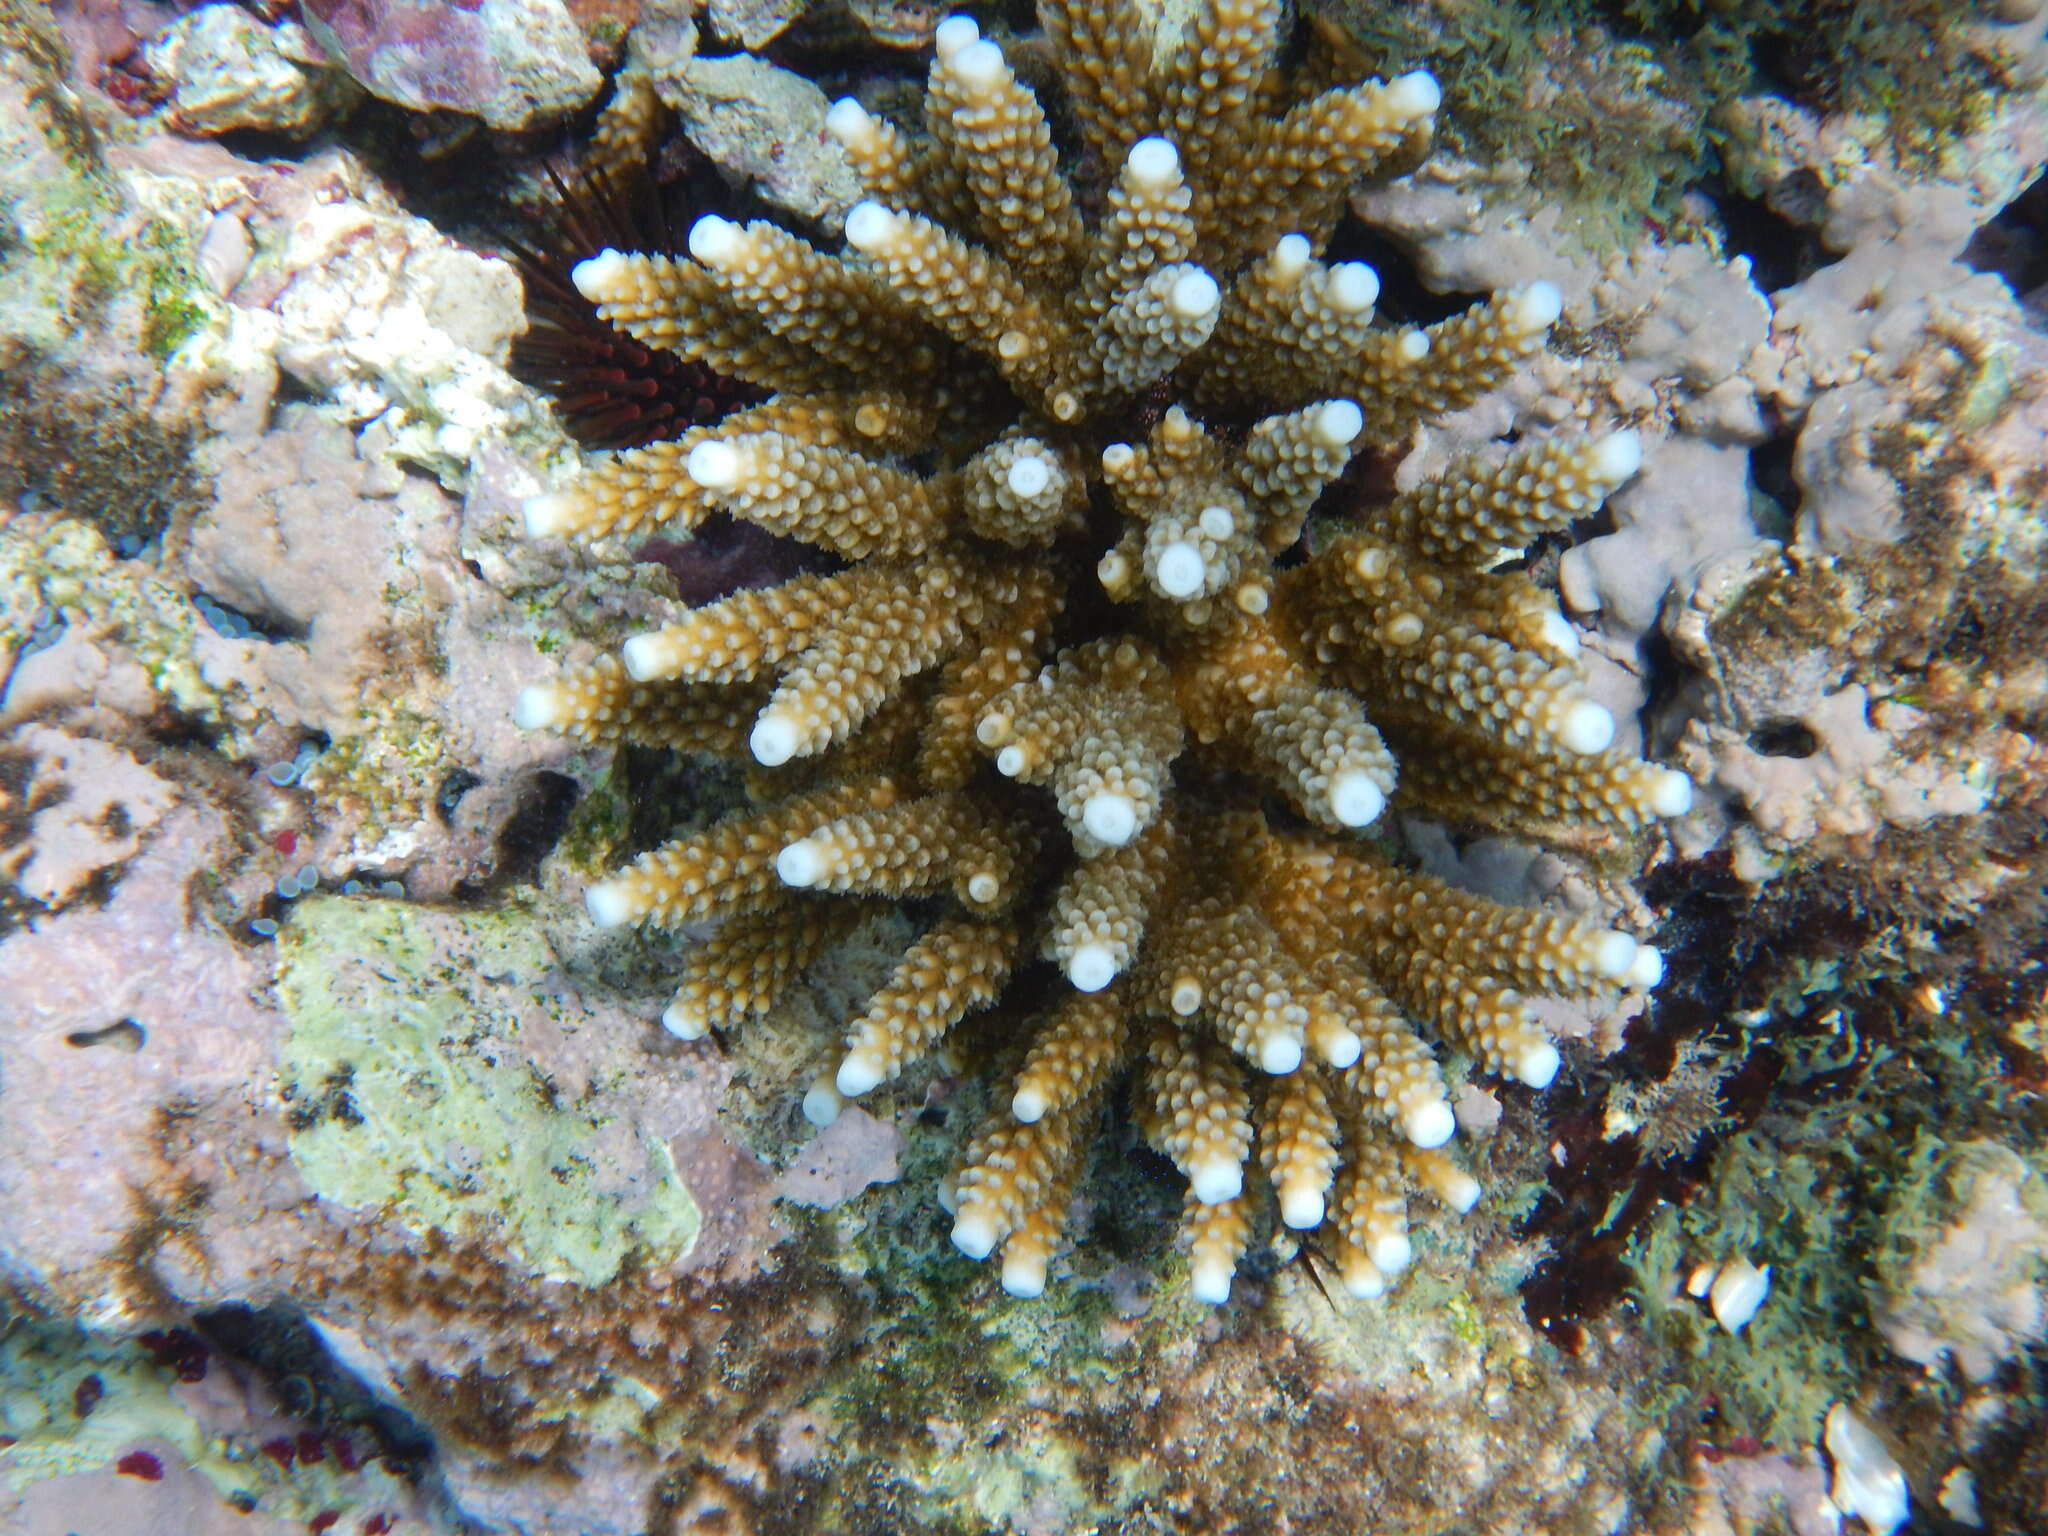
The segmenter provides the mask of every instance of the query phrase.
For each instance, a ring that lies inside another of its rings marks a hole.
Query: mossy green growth
[[[1133,1447],[1076,1443],[1077,1420],[1033,1408],[1033,1399],[1050,1381],[1062,1392],[1114,1395],[1117,1378],[1145,1369],[1137,1347],[1104,1348],[1116,1311],[1108,1288],[1060,1274],[1039,1299],[1019,1300],[1002,1293],[991,1267],[952,1252],[942,1219],[918,1222],[924,1267],[869,1272],[889,1285],[884,1312],[871,1326],[865,1346],[814,1400],[837,1422],[860,1425],[861,1454],[885,1458],[899,1481],[912,1490],[933,1531],[1005,1531],[1049,1519],[1052,1528],[1075,1531],[1111,1519],[1153,1472]],[[889,1191],[882,1191],[877,1227],[900,1219]],[[951,1425],[1002,1426],[1003,1433],[953,1436]],[[1177,1323],[1158,1331],[1185,1337]]]
[[[1170,1179],[1135,1173],[1098,1141],[1080,1186],[1099,1207],[1131,1219],[1131,1233],[1083,1232],[1057,1262],[1043,1296],[1020,1300],[1001,1290],[998,1262],[967,1259],[949,1241],[950,1221],[931,1192],[959,1160],[962,1143],[988,1110],[989,1076],[979,1072],[964,1079],[942,1124],[908,1126],[897,1178],[827,1211],[786,1205],[784,1215],[878,1294],[862,1349],[831,1374],[813,1403],[837,1423],[858,1427],[859,1457],[883,1459],[918,1502],[924,1530],[969,1533],[1044,1525],[1059,1529],[1107,1528],[1158,1475],[1143,1446],[1117,1444],[1085,1415],[1044,1411],[1047,1393],[1114,1400],[1122,1378],[1151,1370],[1141,1332],[1157,1342],[1187,1339],[1214,1313],[1186,1297],[1185,1281],[1158,1275],[1180,1203],[1163,1198]],[[1141,1322],[1119,1317],[1119,1263],[1158,1279]],[[920,1068],[897,1087],[908,1102],[922,1100]],[[1133,1262],[1127,1242],[1150,1244]]]
[[[73,181],[53,183],[27,218],[22,246],[0,266],[23,293],[41,291],[50,319],[80,330],[97,322],[128,293],[136,304],[136,340],[145,354],[161,362],[225,312],[199,274],[191,239],[167,218],[127,216],[117,194],[101,179],[82,175]]]
[[[1678,216],[1680,196],[1705,170],[1709,152],[1708,93],[1670,48],[1599,25],[1603,18],[1594,0],[1477,0],[1460,5],[1390,4],[1385,0],[1323,0],[1323,9],[1359,47],[1366,67],[1380,75],[1427,68],[1446,95],[1435,136],[1441,154],[1489,165],[1523,163],[1546,200],[1558,208],[1564,225],[1592,248],[1626,247],[1640,238],[1644,220],[1670,221]]]
[[[1856,1396],[1891,1357],[1870,1316],[1884,1270],[1900,1268],[1914,1239],[1939,1226],[1949,1210],[1946,1173],[1957,1147],[1997,1121],[2006,1086],[1989,1043],[1943,1021],[1901,1045],[1879,1043],[1899,1026],[1875,1011],[1884,1006],[1851,990],[1805,1004],[1834,1022],[1834,1031],[1783,1041],[1793,1059],[1782,1079],[1782,1105],[1719,1147],[1708,1182],[1689,1205],[1666,1205],[1634,1236],[1626,1253],[1636,1296],[1650,1327],[1683,1360],[1697,1393],[1715,1393],[1729,1429],[1787,1443],[1813,1440],[1829,1402]],[[1731,1337],[1680,1283],[1696,1270],[1740,1258],[1772,1268],[1769,1295],[1742,1333]]]
[[[86,335],[107,327],[111,340],[161,360],[226,311],[200,277],[191,235],[172,218],[146,211],[141,184],[110,171],[102,152],[101,131],[64,83],[67,70],[62,39],[49,24],[47,8],[0,2],[0,87],[23,105],[0,130],[0,311],[9,340],[33,355],[60,359]],[[188,211],[202,218],[206,211],[188,198]]]
[[[564,868],[584,878],[599,878],[623,862],[633,815],[626,787],[611,767],[599,772],[576,775],[590,786],[574,806],[561,839],[557,842],[553,855]]]
[[[367,846],[410,826],[433,801],[446,776],[464,765],[451,749],[443,721],[408,699],[395,700],[373,694],[365,697],[355,716],[360,729],[337,735],[300,781],[317,795],[349,805],[360,824],[359,838]]]
[[[323,898],[298,902],[280,940],[278,995],[292,1027],[280,1066],[294,1160],[318,1193],[350,1207],[387,1209],[413,1230],[500,1242],[539,1274],[594,1286],[608,1281],[634,1255],[660,1265],[683,1257],[695,1244],[702,1218],[664,1143],[649,1135],[628,1135],[587,1104],[566,1102],[520,1046],[521,1032],[537,1026],[574,1031],[580,1009],[556,1002],[540,985],[557,965],[531,915],[516,905],[491,913],[449,914],[400,903]]]
[[[1317,6],[1357,44],[1369,69],[1386,74],[1426,67],[1446,92],[1437,136],[1445,151],[1484,163],[1526,162],[1539,186],[1591,246],[1633,243],[1644,220],[1687,225],[1680,198],[1712,170],[1719,141],[1717,115],[1739,97],[1772,94],[1820,111],[1863,114],[1899,155],[1925,158],[1985,119],[2011,85],[1971,13],[1937,0],[1545,0],[1318,0]]]
[[[67,622],[106,623],[117,629],[171,709],[221,729],[220,752],[230,758],[254,750],[242,729],[255,719],[241,684],[218,688],[203,674],[192,644],[202,621],[188,596],[142,563],[117,561],[101,527],[67,517],[41,526],[21,522],[0,530],[0,647],[19,646],[38,613],[47,610]]]
[[[212,320],[217,307],[204,287],[193,258],[190,242],[166,221],[153,220],[144,225],[133,246],[150,259],[138,269],[144,308],[141,342],[146,353],[159,360],[166,359]]]

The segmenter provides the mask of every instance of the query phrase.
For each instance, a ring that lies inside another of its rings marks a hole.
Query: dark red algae
[[[1767,1053],[1758,1052],[1721,1087],[1721,1107],[1731,1123],[1680,1158],[1648,1158],[1637,1134],[1607,1135],[1604,1082],[1559,1085],[1542,1105],[1553,1141],[1547,1189],[1517,1230],[1522,1239],[1542,1239],[1551,1251],[1520,1286],[1526,1317],[1558,1347],[1575,1355],[1584,1344],[1584,1324],[1604,1314],[1626,1293],[1633,1276],[1624,1259],[1630,1238],[1664,1203],[1688,1205],[1708,1175],[1714,1150],[1732,1126],[1747,1119],[1736,1097],[1752,1074],[1768,1070]],[[1741,886],[1718,860],[1689,866],[1684,884],[1651,892],[1672,913],[1658,939],[1666,954],[1666,978],[1644,1014],[1630,1023],[1617,1067],[1659,1082],[1673,1070],[1681,1042],[1710,1034],[1733,1005],[1725,961],[1743,898]]]
[[[190,1383],[204,1379],[208,1370],[209,1351],[205,1343],[195,1334],[182,1327],[166,1330],[153,1330],[137,1336],[137,1340],[150,1354],[157,1367],[173,1371],[179,1381]]]
[[[161,1481],[164,1476],[164,1469],[160,1458],[151,1452],[139,1449],[128,1453],[117,1461],[116,1468],[118,1473],[151,1482]]]

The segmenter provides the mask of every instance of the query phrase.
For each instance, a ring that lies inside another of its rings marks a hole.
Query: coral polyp
[[[930,921],[848,1029],[838,1069],[805,1097],[814,1121],[895,1079],[970,1015],[1002,1002],[996,1057],[1010,1084],[945,1190],[961,1250],[1000,1257],[1012,1293],[1043,1288],[1093,1130],[1122,1084],[1146,1136],[1184,1175],[1192,1289],[1221,1302],[1270,1192],[1287,1227],[1317,1230],[1350,1291],[1373,1295],[1409,1260],[1408,1195],[1466,1210],[1479,1190],[1443,1149],[1455,1129],[1436,1044],[1536,1088],[1561,1060],[1528,1000],[1655,985],[1658,954],[1622,931],[1480,898],[1397,866],[1370,832],[1389,806],[1546,839],[1626,836],[1689,806],[1688,780],[1614,747],[1614,718],[1587,695],[1574,628],[1509,556],[1594,511],[1641,457],[1632,434],[1554,435],[1476,452],[1375,507],[1340,479],[1361,451],[1398,456],[1418,425],[1479,400],[1542,348],[1560,297],[1535,282],[1425,329],[1380,321],[1372,269],[1322,257],[1354,183],[1415,162],[1440,98],[1425,74],[1309,92],[1279,69],[1280,5],[1210,0],[1171,41],[1134,4],[1049,0],[1040,15],[1080,148],[1068,171],[1040,100],[964,17],[941,26],[919,133],[841,101],[828,121],[866,187],[836,255],[770,223],[700,219],[681,254],[604,251],[574,269],[576,287],[628,336],[771,392],[765,401],[663,443],[592,461],[582,478],[527,505],[533,535],[683,534],[716,510],[825,551],[842,566],[691,609],[611,656],[527,691],[520,721],[596,743],[644,742],[750,759],[756,807],[646,855],[587,893],[599,923],[718,924],[687,956],[666,1024],[686,1039],[759,1020],[875,897],[914,904]]]

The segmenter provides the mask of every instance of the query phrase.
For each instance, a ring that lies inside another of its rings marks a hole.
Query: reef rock
[[[207,135],[246,129],[304,139],[320,129],[353,88],[329,63],[326,56],[303,27],[291,21],[268,27],[237,5],[216,4],[189,13],[148,43],[142,57],[152,79],[169,87],[165,122],[180,131]]]
[[[444,109],[475,115],[492,128],[523,130],[578,110],[598,93],[603,78],[587,57],[583,37],[560,0],[341,0],[306,0],[302,12],[307,25],[346,70],[375,96],[413,110]]]
[[[860,191],[841,149],[824,131],[827,101],[817,86],[803,77],[745,54],[714,58],[692,57],[671,73],[657,76],[654,85],[664,105],[677,113],[685,133],[709,157],[730,172],[752,181],[762,196],[798,215],[836,229]]]
[[[1990,1382],[1999,1366],[2048,1331],[2042,1286],[2048,1279],[2048,1182],[2014,1151],[1998,1142],[1976,1141],[1957,1144],[1936,1177],[1940,1184],[1939,1223],[1900,1221],[1910,1240],[1879,1264],[1881,1291],[1874,1310],[1875,1325],[1898,1354],[1931,1369],[1950,1358],[1971,1384]]]

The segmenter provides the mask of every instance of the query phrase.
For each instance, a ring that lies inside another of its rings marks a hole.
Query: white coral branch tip
[[[1052,470],[1048,460],[1042,455],[1021,456],[1012,463],[1007,471],[1006,482],[1012,494],[1027,500],[1040,496],[1051,482]]]
[[[1240,1163],[1222,1154],[1213,1154],[1195,1162],[1188,1170],[1191,1191],[1201,1204],[1215,1204],[1236,1198],[1243,1190],[1243,1171]]]
[[[1548,1041],[1539,1041],[1527,1045],[1510,1064],[1511,1075],[1529,1087],[1537,1089],[1546,1088],[1554,1079],[1561,1064],[1561,1058],[1554,1044]]]
[[[986,1259],[994,1249],[999,1237],[994,1221],[985,1209],[970,1207],[958,1212],[951,1234],[953,1243],[964,1255],[977,1260]]]
[[[1405,117],[1420,118],[1433,114],[1441,104],[1442,97],[1441,88],[1430,73],[1419,70],[1402,75],[1391,83],[1386,99],[1389,106]]]
[[[1022,1299],[1037,1298],[1043,1294],[1047,1277],[1047,1263],[1044,1255],[1036,1251],[1006,1252],[1002,1263],[1001,1284],[1008,1295]]]
[[[744,232],[738,224],[714,214],[705,214],[693,224],[688,234],[687,243],[690,254],[707,268],[719,268],[736,255],[744,241]]]
[[[1020,1087],[1014,1094],[1011,1103],[1012,1116],[1021,1124],[1032,1124],[1042,1119],[1048,1107],[1043,1092],[1033,1086]]]
[[[1541,624],[1542,639],[1545,643],[1569,657],[1577,657],[1581,650],[1581,642],[1576,628],[1560,613],[1554,610],[1544,615]]]
[[[1234,1266],[1221,1254],[1200,1254],[1191,1259],[1189,1273],[1190,1290],[1195,1299],[1209,1305],[1221,1306],[1229,1301]]]
[[[786,714],[770,708],[758,718],[749,736],[749,747],[758,762],[767,767],[781,766],[795,756],[802,743],[802,735],[797,721]]]
[[[522,516],[527,536],[533,538],[552,537],[569,531],[576,525],[577,515],[581,510],[582,498],[574,492],[556,491],[529,497],[522,504]]]
[[[623,881],[614,880],[592,884],[585,891],[586,907],[592,919],[601,927],[616,927],[638,916],[641,908]]]
[[[978,25],[973,18],[965,15],[954,15],[939,24],[934,33],[935,55],[942,63],[977,42],[980,36]]]
[[[1617,930],[1609,930],[1599,936],[1592,962],[1594,970],[1605,979],[1621,979],[1629,974],[1637,958],[1640,946],[1632,936]]]
[[[680,998],[666,1008],[661,1016],[661,1021],[665,1029],[679,1040],[692,1041],[701,1039],[709,1032],[708,1016],[700,1009],[686,1006]]]
[[[845,1106],[845,1099],[829,1079],[821,1078],[806,1091],[801,1104],[802,1112],[806,1120],[813,1125],[822,1128],[835,1124]]]
[[[1178,318],[1187,321],[1200,320],[1214,314],[1220,303],[1220,290],[1216,280],[1205,271],[1195,269],[1183,273],[1175,279],[1169,291],[1167,302],[1169,310]]]
[[[621,648],[621,660],[629,676],[640,682],[663,680],[674,675],[673,648],[661,632],[654,632],[629,638]]]
[[[1369,1242],[1369,1257],[1383,1276],[1390,1276],[1407,1267],[1413,1257],[1412,1243],[1405,1233],[1391,1232],[1377,1235]]]
[[[1455,1117],[1448,1104],[1438,1098],[1403,1110],[1400,1118],[1403,1132],[1412,1145],[1425,1149],[1435,1148],[1448,1142],[1455,1130]]]
[[[1128,795],[1109,791],[1099,791],[1089,797],[1082,807],[1081,821],[1085,830],[1104,844],[1114,847],[1126,846],[1138,830],[1137,805]]]
[[[1298,1183],[1285,1188],[1281,1197],[1281,1211],[1284,1224],[1295,1230],[1310,1230],[1321,1224],[1326,1211],[1326,1203],[1323,1193],[1311,1185]]]
[[[1769,1293],[1771,1265],[1755,1266],[1745,1258],[1738,1258],[1723,1267],[1713,1282],[1709,1295],[1710,1306],[1719,1325],[1729,1334],[1738,1334],[1757,1313]]]
[[[703,488],[716,491],[729,489],[738,483],[740,472],[740,454],[728,443],[716,440],[707,440],[693,447],[686,461],[686,470],[693,482]]]
[[[1566,711],[1557,733],[1560,743],[1570,751],[1583,755],[1592,755],[1605,750],[1614,739],[1615,725],[1612,713],[1602,706],[1587,699],[1575,703]]]
[[[1341,313],[1358,314],[1371,308],[1380,293],[1380,282],[1373,268],[1363,262],[1341,262],[1329,269],[1328,297],[1332,306]]]
[[[1413,1159],[1410,1164],[1410,1172],[1436,1200],[1450,1210],[1461,1214],[1470,1210],[1478,1201],[1481,1191],[1478,1181],[1448,1158],[1440,1154],[1432,1157]]]
[[[865,200],[853,206],[846,218],[844,231],[847,242],[862,253],[874,254],[895,240],[903,220],[899,216],[875,201]]]
[[[777,855],[776,870],[785,885],[799,889],[812,888],[826,877],[828,861],[824,845],[817,838],[805,838],[785,846]]]
[[[1378,817],[1386,803],[1386,795],[1365,771],[1351,768],[1333,775],[1329,784],[1328,797],[1331,814],[1343,827],[1358,828],[1369,825]]]
[[[1356,1033],[1348,1028],[1339,1026],[1319,1036],[1316,1042],[1323,1060],[1329,1065],[1339,1070],[1345,1069],[1357,1062],[1362,1052],[1362,1041]]]
[[[1317,413],[1314,423],[1315,433],[1324,445],[1331,447],[1346,447],[1355,440],[1363,426],[1362,411],[1356,403],[1347,399],[1326,401]]]
[[[1163,137],[1149,136],[1134,142],[1127,156],[1126,169],[1132,181],[1143,189],[1157,191],[1175,185],[1180,177],[1180,160],[1174,145]]]
[[[1658,779],[1651,792],[1650,807],[1657,816],[1666,818],[1684,815],[1691,809],[1693,798],[1693,784],[1683,772],[1676,770],[1666,770]]]
[[[1118,973],[1113,951],[1109,945],[1097,942],[1088,942],[1077,946],[1066,962],[1066,972],[1072,985],[1081,991],[1090,993],[1102,990]]]
[[[1589,468],[1593,474],[1611,486],[1618,485],[1634,474],[1642,463],[1643,453],[1640,435],[1632,430],[1622,430],[1609,435],[1595,444],[1590,457]]]
[[[850,1051],[842,1061],[835,1076],[835,1085],[839,1093],[849,1099],[857,1098],[880,1084],[886,1076],[882,1065],[863,1049],[857,1048]]]
[[[1156,583],[1163,596],[1176,599],[1190,599],[1201,591],[1207,578],[1207,566],[1198,547],[1187,540],[1176,540],[1160,549],[1154,573]]]
[[[973,91],[986,92],[998,86],[1009,73],[1001,50],[994,42],[983,39],[969,44],[944,59],[946,65],[962,85]]]
[[[1273,276],[1284,282],[1291,282],[1299,278],[1307,269],[1312,258],[1313,248],[1307,237],[1297,232],[1281,237],[1276,243],[1269,259]]]
[[[627,257],[616,249],[607,248],[577,264],[570,273],[572,282],[582,296],[593,303],[601,303],[613,292],[619,275],[627,267]]]
[[[1342,1280],[1347,1293],[1355,1299],[1372,1299],[1383,1295],[1386,1289],[1385,1278],[1364,1254],[1353,1251],[1347,1258],[1343,1266]]]
[[[874,119],[858,101],[850,96],[836,101],[827,112],[825,123],[827,131],[844,147],[857,150],[868,147],[876,139],[876,127]]]
[[[530,686],[522,690],[515,704],[514,721],[521,730],[537,730],[548,729],[562,722],[567,714],[560,692],[554,685],[543,683]]]
[[[1302,1041],[1292,1033],[1274,1033],[1259,1041],[1259,1064],[1266,1073],[1275,1076],[1287,1075],[1299,1067],[1303,1058]]]
[[[1664,974],[1664,962],[1661,952],[1656,946],[1640,945],[1623,979],[1630,986],[1647,990],[1654,988],[1661,982]]]
[[[1528,285],[1515,296],[1507,317],[1513,328],[1527,336],[1547,330],[1559,318],[1562,308],[1562,294],[1554,283],[1539,281]]]

